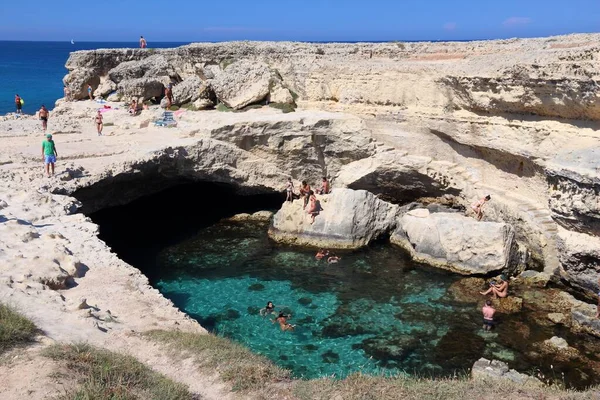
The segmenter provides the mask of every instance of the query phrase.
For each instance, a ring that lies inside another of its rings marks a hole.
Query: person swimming
[[[295,325],[291,325],[286,321],[291,318],[291,315],[286,315],[282,312],[278,313],[278,317],[273,320],[272,319],[272,323],[278,322],[282,331],[292,331],[295,329]]]
[[[320,249],[319,250],[315,256],[315,259],[320,261],[321,260],[329,254],[329,252],[328,250]]]
[[[263,316],[265,316],[269,314],[273,314],[275,311],[275,307],[273,303],[274,302],[268,301],[266,306],[260,310],[260,314]]]

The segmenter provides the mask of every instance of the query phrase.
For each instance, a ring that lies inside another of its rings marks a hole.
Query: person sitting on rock
[[[282,331],[292,331],[295,329],[295,325],[292,325],[287,322],[288,319],[291,318],[291,315],[286,315],[282,312],[280,312],[277,318],[272,321],[273,323],[278,322]]]
[[[323,177],[321,187],[317,190],[317,194],[323,195],[324,194],[328,194],[330,191],[330,184],[326,177]]]
[[[309,197],[310,203],[309,208],[307,212],[310,215],[311,219],[311,225],[315,222],[315,218],[319,213],[319,205],[315,195],[313,191],[311,189],[309,192]]]
[[[493,327],[495,323],[494,322],[494,315],[496,311],[493,307],[492,304],[491,300],[487,300],[485,304],[482,309],[483,317],[483,329],[487,331],[491,330]]]
[[[130,105],[129,110],[129,114],[133,116],[135,116],[137,112],[137,101],[134,99],[133,99]]]
[[[493,293],[494,298],[499,298],[497,297],[503,298],[507,297],[508,291],[508,283],[507,279],[505,275],[501,275],[500,278],[501,282],[499,284],[492,281],[490,284],[490,288],[486,291],[479,293],[483,295],[487,295]]]
[[[474,212],[477,219],[479,222],[482,218],[484,213],[483,212],[483,206],[491,199],[491,195],[488,195],[483,198],[472,204],[471,207]]]
[[[329,252],[328,250],[320,249],[319,250],[315,256],[315,259],[320,261],[321,260],[329,254]]]
[[[309,193],[311,190],[310,186],[308,185],[306,181],[302,181],[301,184],[299,191],[301,197],[303,197],[303,209],[305,209],[307,204],[308,204],[309,198]]]

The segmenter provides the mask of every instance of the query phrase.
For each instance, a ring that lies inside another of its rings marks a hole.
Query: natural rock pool
[[[134,202],[129,205],[105,210],[91,216],[101,226],[101,236],[126,260],[146,273],[152,284],[181,309],[209,330],[244,344],[254,351],[291,370],[298,377],[312,378],[326,375],[340,377],[359,371],[371,374],[390,374],[403,373],[422,376],[450,376],[466,372],[479,357],[504,361],[521,372],[541,374],[547,379],[562,381],[569,386],[582,387],[599,381],[591,365],[575,360],[540,354],[534,345],[558,334],[587,355],[593,347],[588,336],[576,335],[555,325],[541,323],[525,309],[519,313],[498,316],[500,323],[495,331],[486,334],[481,328],[481,307],[485,298],[471,295],[473,301],[456,301],[456,289],[460,276],[419,265],[409,260],[404,252],[388,244],[380,243],[363,250],[337,253],[343,260],[331,265],[314,259],[315,250],[276,245],[267,238],[267,224],[229,221],[220,218],[240,212],[275,207],[281,201],[278,195],[247,198],[237,197],[220,187],[191,185],[172,189]],[[271,320],[274,316],[262,317],[258,311],[272,300],[277,308],[293,315],[289,322],[297,325],[294,332],[283,332]],[[594,354],[589,356],[592,363],[599,361]]]

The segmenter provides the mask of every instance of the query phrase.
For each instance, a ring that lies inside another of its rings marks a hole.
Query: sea
[[[15,111],[14,102],[15,94],[19,94],[25,102],[23,112],[27,114],[34,114],[44,104],[50,111],[54,106],[56,100],[63,97],[63,86],[62,79],[68,72],[65,66],[67,60],[71,52],[81,50],[91,50],[105,48],[138,48],[138,42],[75,42],[73,45],[70,41],[58,42],[0,41],[0,115]],[[150,43],[148,47],[157,48],[165,48],[176,47],[188,44],[188,42],[162,42],[158,43]]]

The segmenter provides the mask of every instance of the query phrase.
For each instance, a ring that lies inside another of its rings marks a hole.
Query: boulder
[[[291,104],[295,104],[294,99],[289,89],[279,84],[270,90],[269,99],[271,103]]]
[[[398,206],[390,204],[379,199],[371,193],[363,190],[334,189],[329,195],[318,196],[321,208],[320,214],[316,216],[314,224],[311,225],[310,217],[303,208],[303,200],[297,200],[293,202],[285,202],[281,208],[275,215],[269,231],[269,236],[276,241],[285,243],[327,248],[344,248],[349,249],[358,248],[366,245],[374,239],[386,234],[394,227],[398,210]]]
[[[567,318],[565,314],[561,313],[548,313],[547,318],[552,322],[556,324],[564,324],[567,322]]]
[[[562,267],[561,278],[566,280],[583,295],[592,301],[597,300],[597,294],[600,290],[598,282],[598,278],[600,274],[600,237],[595,236],[582,233],[574,232],[559,228],[559,258]]]
[[[560,350],[564,350],[569,348],[569,346],[566,340],[562,338],[555,336],[551,337],[553,338],[544,341],[544,345]]]
[[[273,81],[277,79],[266,64],[259,63],[246,60],[243,60],[234,62],[221,71],[217,72],[211,84],[218,99],[227,106],[234,109],[241,109],[248,105],[264,100],[269,93]]]
[[[153,97],[162,97],[164,90],[164,86],[162,81],[154,78],[140,78],[138,79],[134,79],[123,81],[118,84],[118,89],[119,93],[124,100],[128,101],[134,98],[140,102],[147,100]]]
[[[520,384],[532,384],[538,386],[543,386],[542,382],[535,378],[518,372],[516,370],[510,369],[506,363],[500,361],[494,360],[491,361],[485,358],[481,358],[474,363],[471,372],[471,377],[474,379],[480,379],[484,380],[486,379],[511,381]]]
[[[72,97],[75,100],[88,99],[87,86],[89,83],[94,90],[100,85],[100,78],[94,69],[81,68],[70,72],[63,80],[64,85],[70,89]]]
[[[227,218],[228,221],[254,222],[269,222],[273,215],[273,212],[264,210],[266,211],[259,211],[252,214],[247,213],[243,213],[237,214],[231,217]]]
[[[94,95],[102,97],[104,97],[108,95],[117,90],[117,84],[109,79],[107,79],[100,83],[100,84],[96,90],[94,91]]]
[[[173,104],[179,105],[195,101],[200,97],[200,90],[203,85],[202,80],[196,76],[192,76],[185,79],[173,87]]]
[[[419,261],[466,275],[477,274],[487,274],[495,271],[510,270],[515,263],[517,252],[514,230],[510,225],[503,223],[477,221],[458,213],[430,213],[417,209],[408,212],[399,219],[397,228],[391,237],[391,242],[409,251],[413,258]]]
[[[172,66],[167,61],[165,57],[157,54],[143,59],[123,62],[108,72],[109,79],[117,83],[127,80],[136,79],[144,77],[150,78],[165,77],[170,77],[178,80],[178,76]]]
[[[516,280],[516,283],[531,287],[538,287],[542,288],[547,286],[548,283],[551,278],[550,274],[542,272],[539,272],[531,270],[527,270],[519,274]]]

